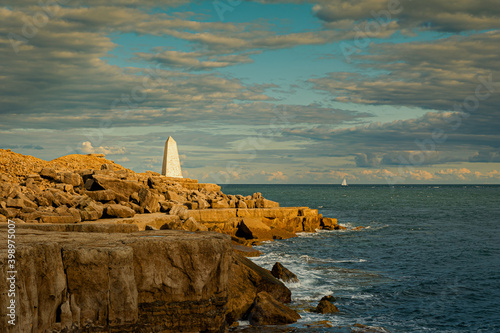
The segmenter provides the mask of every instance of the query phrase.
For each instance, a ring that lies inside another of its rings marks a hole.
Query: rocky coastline
[[[285,305],[291,301],[291,291],[269,271],[256,265],[245,257],[259,254],[250,246],[268,240],[295,237],[297,232],[313,232],[318,229],[339,229],[336,219],[324,217],[316,210],[305,207],[279,207],[278,203],[265,199],[259,192],[249,196],[223,194],[217,184],[204,184],[192,179],[166,177],[154,172],[136,173],[108,160],[102,155],[68,155],[49,162],[0,149],[0,245],[1,279],[7,280],[8,247],[7,236],[11,224],[15,226],[15,264],[17,273],[15,287],[17,325],[9,327],[4,321],[0,326],[0,332],[222,332],[239,320],[247,320],[254,326],[294,323],[301,316]],[[9,286],[3,283],[0,287],[0,314],[3,319],[8,316]]]

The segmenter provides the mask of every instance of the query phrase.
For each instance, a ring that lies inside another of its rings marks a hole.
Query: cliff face
[[[218,332],[224,330],[228,292],[228,282],[232,253],[229,237],[214,233],[188,233],[177,231],[154,231],[146,233],[82,233],[46,232],[19,228],[16,233],[17,244],[16,253],[16,310],[17,318],[15,326],[0,325],[3,332],[44,332],[48,330],[74,329],[88,327],[93,332],[136,332],[141,331],[182,332]],[[8,286],[3,282],[0,286],[0,317],[7,318]],[[7,243],[4,230],[0,242],[0,267],[7,267]],[[0,280],[7,281],[6,269],[1,269]]]

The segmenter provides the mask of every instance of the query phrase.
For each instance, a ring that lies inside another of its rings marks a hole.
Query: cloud
[[[125,154],[126,151],[124,147],[112,147],[102,146],[95,148],[93,147],[91,142],[89,141],[85,141],[87,142],[83,142],[81,146],[80,151],[85,154],[100,153],[108,155],[118,155]]]
[[[472,174],[471,170],[464,168],[457,169],[447,168],[449,169],[444,169],[436,172],[436,175],[441,176],[444,178],[452,178],[456,179],[457,178],[461,180],[465,180],[469,177],[468,176]]]
[[[399,105],[413,107],[422,107],[435,110],[451,110],[456,111],[455,106],[463,103],[466,98],[476,93],[476,87],[483,85],[477,92],[481,97],[479,110],[497,111],[496,105],[500,98],[496,92],[500,91],[500,65],[497,57],[500,34],[500,30],[465,36],[455,36],[428,42],[398,43],[400,44],[386,43],[372,45],[369,49],[370,55],[360,55],[355,58],[364,61],[363,68],[382,71],[383,75],[373,76],[351,73],[331,73],[326,77],[310,80],[318,90],[330,92],[337,101],[384,105]],[[490,82],[485,88],[484,82]]]
[[[483,150],[478,152],[477,152],[468,160],[471,162],[500,162],[500,151],[498,150]]]
[[[357,167],[372,167],[380,165],[380,158],[378,158],[375,154],[371,153],[359,153],[355,154],[355,162]]]
[[[348,0],[319,0],[310,2],[318,3],[313,7],[314,15],[325,22],[327,26],[334,26],[333,24],[338,22],[368,20],[376,18],[385,22],[389,20],[396,20],[402,29],[409,29],[421,27],[430,27],[434,30],[452,32],[492,29],[500,27],[500,11],[493,0],[482,1],[466,0],[453,1],[439,0],[406,1],[366,0],[352,1]]]
[[[41,147],[43,146],[30,144],[20,145],[16,144],[8,145],[2,144],[0,147],[2,149],[19,149],[42,150],[45,148]]]
[[[274,171],[276,172],[271,172],[267,178],[268,181],[284,181],[288,180],[288,176],[286,175],[281,171]],[[267,174],[266,172],[265,174]]]
[[[137,57],[150,61],[156,62],[165,66],[172,68],[183,68],[189,70],[210,70],[245,63],[250,63],[254,61],[249,56],[249,54],[238,54],[218,56],[210,56],[211,53],[195,52],[165,51],[156,54],[142,53],[136,53]],[[205,61],[198,59],[200,58],[205,58]]]

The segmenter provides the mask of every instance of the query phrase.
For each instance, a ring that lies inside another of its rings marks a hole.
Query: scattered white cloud
[[[80,151],[85,154],[100,153],[108,155],[121,155],[126,153],[126,149],[123,147],[111,147],[105,146],[93,147],[91,142],[90,141],[86,141],[81,144]]]

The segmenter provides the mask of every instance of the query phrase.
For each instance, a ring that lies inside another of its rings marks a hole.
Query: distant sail
[[[341,186],[348,186],[347,183],[346,179],[344,178],[341,184]]]

